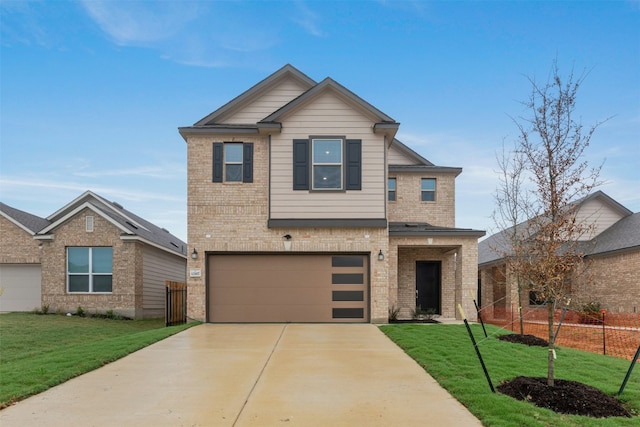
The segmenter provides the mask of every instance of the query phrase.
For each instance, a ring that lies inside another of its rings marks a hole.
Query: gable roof
[[[117,203],[108,201],[100,196],[90,191],[87,191],[48,217],[49,224],[36,233],[35,239],[49,239],[56,228],[83,210],[88,209],[107,220],[122,232],[121,239],[126,240],[139,240],[163,250],[186,257],[187,244],[165,229],[161,228],[125,209]]]
[[[400,124],[390,117],[345,87],[328,77],[319,83],[314,81],[291,65],[287,64],[283,67],[226,104],[197,122],[192,126],[180,127],[179,132],[186,140],[186,135],[217,133],[256,134],[261,132],[280,131],[282,125],[279,121],[286,114],[305,104],[326,91],[332,91],[348,103],[357,108],[372,118],[374,122],[373,131],[379,134],[385,134],[392,140]],[[232,124],[220,122],[227,113],[240,109],[248,104],[259,95],[267,91],[279,82],[288,78],[292,78],[301,84],[305,91],[301,94],[256,123]]]
[[[629,250],[640,246],[640,213],[634,213],[600,190],[570,203],[570,206],[581,206],[592,200],[597,200],[606,204],[620,214],[622,218],[598,235],[587,241],[581,243],[581,247],[584,251],[585,257],[616,251]],[[478,262],[480,266],[502,260],[504,254],[497,252],[498,247],[506,253],[511,253],[510,241],[508,235],[515,227],[510,227],[492,235],[478,244]],[[527,221],[517,224],[516,228],[526,227]]]
[[[26,212],[12,207],[1,202],[0,203],[0,214],[8,220],[32,235],[44,228],[50,224],[48,220]]]
[[[217,124],[220,117],[231,111],[239,108],[248,102],[252,98],[257,95],[264,92],[276,83],[286,78],[292,78],[299,82],[304,87],[308,89],[316,85],[316,82],[289,64],[286,65],[241,94],[224,105],[195,123],[193,126],[204,126]]]

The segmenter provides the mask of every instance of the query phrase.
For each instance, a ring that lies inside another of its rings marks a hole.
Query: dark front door
[[[416,307],[424,311],[431,311],[437,314],[441,314],[441,262],[437,261],[416,261]]]

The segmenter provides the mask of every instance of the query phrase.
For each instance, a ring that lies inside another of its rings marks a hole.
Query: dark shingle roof
[[[640,213],[633,213],[600,190],[590,195],[576,201],[571,205],[580,205],[596,197],[617,211],[623,217],[591,240],[580,243],[580,247],[586,257],[618,251],[640,248]],[[482,265],[497,261],[510,254],[511,250],[509,235],[512,231],[513,226],[500,232],[493,234],[478,244],[478,264]],[[526,222],[517,225],[517,227],[526,227]]]
[[[0,211],[4,213],[7,216],[11,218],[16,222],[20,223],[23,227],[31,231],[32,234],[34,234],[46,227],[51,223],[48,220],[12,207],[1,202],[0,203]]]
[[[50,222],[49,226],[40,230],[43,234],[47,234],[57,227],[58,223],[75,210],[84,205],[90,206],[112,220],[119,225],[121,229],[126,230],[123,234],[133,236],[138,236],[160,247],[164,248],[181,255],[186,256],[187,244],[166,230],[157,226],[150,222],[127,210],[117,203],[109,201],[91,191],[87,191],[77,198],[47,218]]]
[[[421,222],[389,222],[389,234],[391,237],[398,236],[468,236],[481,237],[486,233],[481,230],[448,227],[442,227],[434,226],[430,224]]]
[[[640,212],[638,212],[623,218],[601,233],[592,240],[593,244],[588,250],[587,255],[590,256],[628,249],[635,248],[640,249]]]

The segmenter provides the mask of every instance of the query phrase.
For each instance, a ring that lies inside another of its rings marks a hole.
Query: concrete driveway
[[[376,326],[367,324],[246,324],[242,325],[204,324],[189,329],[99,369],[81,376],[0,411],[0,423],[3,427],[18,426],[250,426],[404,426],[422,424],[445,426],[481,426],[480,422],[383,334]]]

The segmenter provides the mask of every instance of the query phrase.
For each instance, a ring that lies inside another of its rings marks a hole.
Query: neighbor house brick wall
[[[593,256],[586,259],[587,272],[581,284],[574,285],[573,290],[580,294],[579,304],[591,301],[599,302],[603,308],[610,312],[618,312],[635,313],[640,312],[640,274],[640,250],[636,249],[605,256]]]
[[[0,264],[36,264],[40,263],[41,251],[39,247],[39,242],[33,239],[32,235],[4,217],[0,215]]]
[[[51,311],[75,312],[78,306],[89,312],[112,310],[116,313],[131,317],[142,317],[142,250],[141,243],[131,241],[125,242],[120,239],[121,230],[91,210],[85,209],[55,229],[53,240],[43,240],[42,261],[42,305],[49,305]],[[67,293],[66,277],[67,262],[66,247],[83,247],[109,246],[113,248],[112,293],[108,294],[74,293]],[[94,216],[94,232],[86,232],[86,216]]]
[[[396,178],[396,201],[388,202],[388,221],[393,222],[426,222],[434,226],[455,227],[455,174],[433,174],[398,172],[389,172],[389,178]],[[421,178],[436,178],[436,202],[421,202]]]

